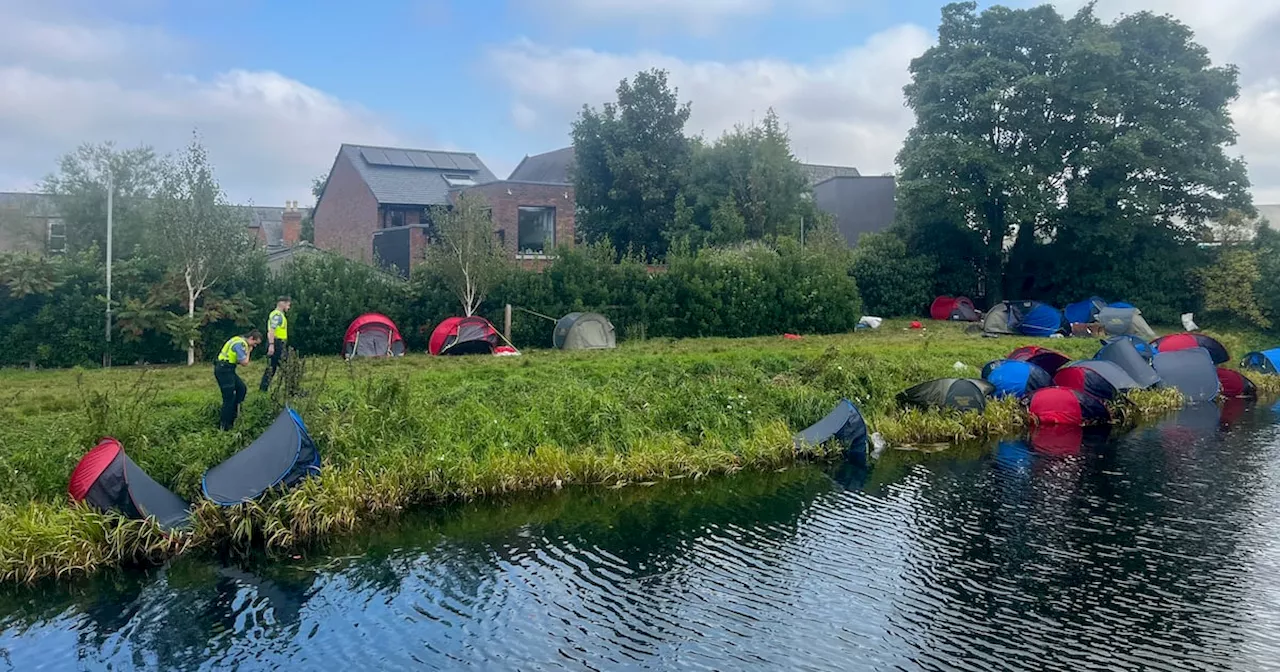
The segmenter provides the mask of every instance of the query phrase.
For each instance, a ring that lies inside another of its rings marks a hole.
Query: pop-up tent
[[[1141,315],[1141,311],[1136,308],[1120,308],[1108,306],[1098,312],[1096,318],[1098,322],[1102,324],[1107,333],[1112,336],[1131,335],[1147,340],[1155,338],[1156,334]]]
[[[1063,387],[1083,392],[1103,401],[1110,401],[1116,398],[1118,391],[1108,380],[1095,370],[1080,366],[1068,366],[1060,369],[1054,376],[1053,382],[1056,386]]]
[[[985,380],[946,378],[924,382],[899,393],[898,398],[899,403],[924,408],[949,408],[966,411],[981,411],[985,409],[986,397],[994,391],[994,386]]]
[[[404,342],[394,322],[384,315],[377,313],[367,313],[358,317],[349,325],[344,338],[343,352],[346,358],[400,356],[405,352]]]
[[[979,320],[979,313],[970,299],[963,296],[957,297],[939,296],[932,303],[930,309],[930,316],[935,320],[944,320],[974,322]]]
[[[1126,338],[1112,339],[1096,353],[1093,361],[1113,363],[1130,376],[1137,385],[1144,389],[1152,387],[1161,382],[1159,376],[1130,340]]]
[[[205,496],[221,506],[229,506],[258,498],[273,487],[288,488],[320,470],[320,456],[301,419],[292,409],[286,408],[257,440],[204,474],[202,485]]]
[[[1018,348],[1012,351],[1006,358],[1017,361],[1025,361],[1036,365],[1043,369],[1052,376],[1063,366],[1071,361],[1070,357],[1062,353],[1044,347],[1032,345]]]
[[[1106,301],[1098,297],[1094,296],[1086,300],[1070,304],[1065,307],[1063,312],[1066,319],[1069,323],[1090,323],[1094,321],[1100,310],[1106,307]]]
[[[1062,369],[1058,373],[1071,368],[1086,368],[1100,375],[1118,391],[1123,392],[1130,390],[1144,388],[1133,377],[1117,364],[1110,361],[1094,359],[1073,362]]]
[[[1110,414],[1103,402],[1098,399],[1077,390],[1057,386],[1040,389],[1032,395],[1029,406],[1029,413],[1040,424],[1052,425],[1057,424],[1080,426],[1105,423],[1110,421]]]
[[[1010,396],[1025,397],[1038,389],[1053,385],[1052,376],[1038,366],[1029,362],[1004,359],[988,362],[982,369],[982,378],[994,386],[993,395],[998,398]]]
[[[1007,301],[992,307],[983,321],[983,331],[992,334],[1019,334],[1030,336],[1046,337],[1064,331],[1064,318],[1062,312],[1057,309],[1037,301]]]
[[[115,438],[104,438],[79,461],[71,475],[68,491],[74,501],[82,501],[101,512],[115,511],[131,519],[145,519],[152,516],[163,529],[170,530],[185,527],[189,521],[190,504],[154,480],[128,457],[120,443]]]
[[[1156,339],[1151,343],[1157,353],[1177,351],[1198,348],[1204,349],[1211,357],[1214,364],[1223,364],[1230,361],[1229,353],[1219,341],[1207,335],[1195,333],[1179,333],[1165,336]]]
[[[1196,348],[1157,352],[1152,361],[1153,367],[1160,376],[1165,386],[1177,388],[1189,402],[1199,402],[1212,400],[1219,394],[1220,386],[1216,368],[1209,352],[1203,348]]]
[[[1104,348],[1113,344],[1118,341],[1124,341],[1128,342],[1144,361],[1149,362],[1156,351],[1156,347],[1136,335],[1119,335],[1117,336],[1111,336],[1102,341]]]
[[[819,446],[829,441],[835,441],[841,446],[845,456],[865,452],[867,443],[867,426],[863,417],[858,408],[847,399],[842,399],[832,411],[816,423],[794,436],[794,443],[797,451]]]
[[[1280,374],[1280,348],[1263,351],[1258,351],[1247,353],[1242,360],[1240,364],[1241,368],[1266,374],[1275,375]]]
[[[493,354],[499,344],[499,335],[491,323],[483,317],[472,316],[470,317],[450,317],[443,321],[434,329],[429,341],[429,351],[431,355]]]
[[[556,348],[567,350],[586,349],[604,349],[617,347],[614,326],[606,317],[597,313],[574,312],[563,317],[557,322],[553,336],[553,343]]]
[[[1255,384],[1243,374],[1235,370],[1219,367],[1217,373],[1222,397],[1229,399],[1240,398],[1250,398],[1258,396]]]

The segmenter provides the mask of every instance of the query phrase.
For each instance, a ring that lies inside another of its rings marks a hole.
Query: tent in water
[[[1210,401],[1219,394],[1220,386],[1216,368],[1209,352],[1203,348],[1187,349],[1157,352],[1152,361],[1153,368],[1160,376],[1164,385],[1178,389],[1189,402]]]
[[[1066,319],[1069,323],[1089,323],[1094,322],[1098,312],[1107,306],[1106,301],[1098,297],[1094,296],[1086,300],[1070,304],[1066,306],[1063,312]]]
[[[472,316],[470,317],[450,317],[443,321],[434,329],[429,341],[429,351],[431,355],[493,354],[499,344],[498,333],[491,323],[483,317]]]
[[[1037,301],[1007,301],[993,307],[983,321],[983,332],[994,334],[1020,334],[1030,336],[1046,337],[1064,331],[1064,318],[1062,312],[1057,309]]]
[[[205,473],[202,484],[203,493],[218,505],[229,506],[258,498],[273,487],[290,487],[320,469],[320,456],[317,448],[309,436],[301,419],[292,409],[286,408],[256,441]]]
[[[1133,377],[1117,364],[1109,361],[1099,360],[1084,360],[1071,363],[1059,371],[1060,374],[1064,369],[1077,368],[1087,368],[1101,376],[1119,392],[1144,388]]]
[[[829,441],[835,441],[841,446],[845,455],[865,453],[868,435],[866,423],[858,408],[847,399],[842,399],[829,414],[794,437],[794,443],[797,450],[803,450],[807,447],[817,447]]]
[[[1280,348],[1263,351],[1258,351],[1247,353],[1242,360],[1240,364],[1241,368],[1266,374],[1275,375],[1280,374]]]
[[[930,316],[935,320],[943,320],[976,322],[980,319],[978,311],[970,299],[963,296],[957,297],[939,296],[932,303],[930,309]]]
[[[1097,321],[1102,324],[1107,333],[1112,336],[1131,335],[1147,340],[1155,338],[1156,334],[1141,315],[1141,311],[1136,308],[1120,308],[1108,306],[1100,310],[1097,315]]]
[[[74,501],[82,501],[101,512],[117,511],[129,519],[145,519],[153,516],[162,529],[171,530],[185,527],[189,519],[189,504],[154,480],[128,457],[120,443],[115,438],[104,438],[79,461],[71,475],[68,491]]]
[[[1230,399],[1237,398],[1250,398],[1258,396],[1255,384],[1243,374],[1234,370],[1218,367],[1217,372],[1222,397]]]
[[[1054,376],[1053,382],[1057,386],[1084,392],[1098,399],[1109,402],[1118,396],[1118,390],[1104,376],[1092,369],[1079,366],[1067,366],[1060,369]]]
[[[1071,361],[1070,357],[1062,353],[1044,347],[1032,345],[1018,348],[1014,350],[1008,355],[1007,359],[1032,363],[1043,369],[1052,376],[1063,366]]]
[[[394,322],[384,315],[377,313],[366,313],[355,319],[349,326],[345,334],[343,351],[345,358],[399,356],[404,354],[405,349],[404,342]]]
[[[986,380],[945,378],[924,382],[899,393],[898,401],[903,404],[926,408],[951,408],[966,411],[970,410],[981,411],[985,409],[986,397],[994,391],[994,386]]]
[[[1056,424],[1039,424],[1029,430],[1029,443],[1036,454],[1052,457],[1065,457],[1079,455],[1084,448],[1095,449],[1105,444],[1111,430],[1110,424],[1087,426]]]
[[[604,349],[617,347],[614,326],[606,317],[597,313],[574,312],[563,317],[557,322],[553,335],[553,343],[556,348],[565,350],[588,349]]]
[[[1206,350],[1211,357],[1214,364],[1224,364],[1231,360],[1225,347],[1215,339],[1204,334],[1188,333],[1179,333],[1165,336],[1155,339],[1152,343],[1158,353],[1200,348]]]
[[[1145,340],[1135,335],[1119,335],[1117,336],[1112,336],[1102,341],[1103,347],[1109,346],[1118,341],[1127,341],[1144,361],[1149,362],[1152,357],[1156,352],[1156,348]],[[1094,358],[1098,358],[1097,353]]]
[[[1029,413],[1040,424],[1052,425],[1056,424],[1080,426],[1105,423],[1110,421],[1110,414],[1103,402],[1096,398],[1077,390],[1061,387],[1049,387],[1037,391],[1032,395],[1029,406]]]
[[[993,396],[998,398],[1010,396],[1025,397],[1038,389],[1053,385],[1052,376],[1038,366],[1029,362],[1004,359],[988,362],[982,369],[982,377],[994,387]]]

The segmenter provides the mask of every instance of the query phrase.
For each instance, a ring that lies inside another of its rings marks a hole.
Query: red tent
[[[1217,340],[1204,334],[1184,333],[1177,333],[1155,339],[1152,343],[1158,352],[1169,352],[1190,349],[1200,347],[1208,351],[1215,364],[1222,364],[1230,361],[1230,357],[1225,347]]]
[[[1055,375],[1057,371],[1072,360],[1064,354],[1051,349],[1034,345],[1017,348],[1005,358],[1011,360],[1028,362],[1038,366],[1046,371],[1051,375]]]
[[[1255,384],[1241,373],[1234,370],[1218,367],[1217,374],[1221,387],[1221,396],[1228,399],[1254,397],[1258,395]]]
[[[343,352],[345,357],[370,357],[399,356],[404,354],[404,342],[394,322],[384,315],[377,313],[366,313],[357,318],[349,325],[344,338]]]
[[[976,322],[980,319],[979,314],[971,300],[966,297],[939,296],[933,302],[930,308],[931,318],[935,320],[948,320]]]
[[[500,341],[498,333],[491,323],[483,317],[473,316],[471,317],[450,317],[443,321],[434,329],[429,341],[429,352],[433,355],[454,355],[483,353],[492,354],[498,346]]]
[[[1063,387],[1050,387],[1038,390],[1032,395],[1029,407],[1029,413],[1038,423],[1047,425],[1058,424],[1082,426],[1110,421],[1110,414],[1103,402],[1085,393]]]

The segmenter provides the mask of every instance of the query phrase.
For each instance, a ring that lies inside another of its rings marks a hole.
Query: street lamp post
[[[106,345],[103,356],[103,367],[111,367],[112,317],[112,268],[113,246],[113,172],[107,171],[107,211],[106,244],[106,301],[105,324],[105,337]]]

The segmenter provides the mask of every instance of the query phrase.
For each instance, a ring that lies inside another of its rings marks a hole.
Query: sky
[[[310,179],[329,170],[341,142],[473,151],[499,176],[506,176],[523,157],[569,145],[569,126],[582,106],[610,101],[619,81],[644,68],[663,67],[693,111],[688,130],[711,137],[774,108],[788,127],[796,156],[806,162],[856,166],[865,174],[888,173],[913,117],[901,100],[909,62],[932,44],[942,2],[918,0],[364,0],[0,0],[0,191],[34,190],[62,156],[84,142],[114,141],[119,146],[151,145],[164,154],[182,148],[198,130],[232,202],[311,205]],[[1280,202],[1280,0],[1098,0],[1097,12],[1106,19],[1143,9],[1172,14],[1192,27],[1217,64],[1232,63],[1240,67],[1241,95],[1233,107],[1241,154],[1249,162],[1256,203]],[[1060,10],[1073,12],[1084,0],[1058,0]]]

